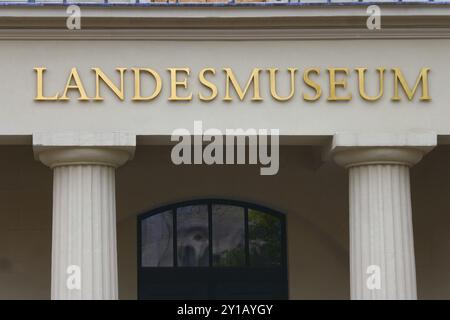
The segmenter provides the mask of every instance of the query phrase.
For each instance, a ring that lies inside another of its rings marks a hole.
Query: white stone
[[[118,167],[133,157],[136,144],[136,135],[129,133],[35,133],[33,136],[33,147],[35,158],[52,168],[62,165],[99,164],[115,167]]]
[[[420,161],[424,154],[432,150],[437,144],[437,135],[433,132],[409,132],[407,133],[341,133],[334,135],[329,149],[325,149],[322,156],[323,160],[327,160],[332,154],[335,162],[346,167],[364,164],[388,163],[393,164],[403,164],[409,166],[413,165]]]
[[[415,147],[423,149],[425,151],[429,151],[437,145],[437,136],[435,132],[409,132],[391,133],[383,132],[379,133],[362,132],[358,133],[339,133],[333,136],[332,146],[332,150],[335,150],[339,148],[352,147],[368,147],[381,146],[404,147]]]
[[[52,254],[51,299],[118,299],[117,262],[116,233],[116,224],[114,168],[106,166],[92,165],[71,165],[54,168],[54,178]],[[81,273],[81,289],[69,289],[66,283],[70,275],[66,272],[69,266],[79,266]]]
[[[136,144],[136,136],[134,133],[124,132],[37,132],[33,134],[33,144],[34,148],[45,147],[56,147],[79,146],[111,146],[115,147],[120,146],[126,146],[134,148]]]
[[[54,170],[53,193],[53,217],[51,291],[51,299],[118,299],[116,232],[115,175],[115,168],[129,160],[134,155],[135,136],[130,134],[87,134],[35,134],[33,138],[35,157]],[[80,287],[68,285],[68,281],[79,274],[68,273],[71,267],[80,271],[79,275]]]
[[[349,170],[350,182],[350,261],[351,299],[417,299],[411,206],[409,172],[409,167],[402,165],[379,165],[368,165],[353,167]],[[369,289],[367,282],[371,275],[367,273],[369,266],[376,266],[380,268],[380,289]]]
[[[411,203],[409,168],[422,159],[423,155],[436,145],[436,135],[430,133],[418,134],[351,134],[335,136],[331,148],[335,162],[349,169],[350,257],[351,299],[417,299]],[[379,287],[371,287],[368,283],[369,278],[374,279],[379,276]],[[380,270],[379,274],[371,273],[371,267]]]

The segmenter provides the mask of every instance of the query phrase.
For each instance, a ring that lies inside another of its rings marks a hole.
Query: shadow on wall
[[[347,299],[349,295],[348,233],[348,213],[347,177],[345,171],[332,164],[317,165],[312,148],[282,147],[280,151],[280,169],[278,175],[261,177],[259,173],[259,167],[241,166],[175,166],[170,161],[170,149],[166,147],[139,147],[134,160],[119,170],[117,177],[118,210],[119,284],[121,298],[137,298],[136,215],[169,204],[186,200],[206,198],[218,198],[244,201],[265,206],[287,214],[288,259],[289,289],[291,299]]]
[[[0,153],[0,287],[0,299],[50,299],[51,252],[51,225],[52,203],[52,171],[34,159],[31,146],[0,146]]]
[[[438,146],[432,151],[417,165],[411,171],[411,187],[416,264],[418,295],[418,299],[450,299],[450,206],[450,146]]]

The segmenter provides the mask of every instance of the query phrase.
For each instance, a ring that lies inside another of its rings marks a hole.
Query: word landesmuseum
[[[105,71],[97,67],[91,68],[92,78],[87,81],[84,74],[76,68],[71,68],[69,75],[60,86],[60,91],[47,93],[47,82],[53,82],[55,75],[45,67],[34,67],[36,78],[36,101],[64,101],[74,99],[81,101],[100,101],[105,99],[101,91],[102,86],[108,87],[119,100],[150,101],[162,95],[163,87],[168,86],[168,101],[190,101],[196,99],[207,102],[219,99],[226,101],[244,100],[247,96],[252,101],[261,101],[270,94],[264,94],[268,89],[273,100],[281,102],[299,98],[312,103],[322,98],[328,101],[349,101],[354,98],[349,87],[354,86],[361,98],[367,101],[376,101],[386,96],[393,101],[410,100],[431,101],[428,79],[431,68],[421,67],[412,78],[405,75],[400,68],[379,67],[372,70],[364,67],[353,68],[337,67],[320,68],[312,67],[301,69],[292,67],[283,70],[278,68],[253,68],[243,80],[230,68],[202,68],[195,76],[190,67],[171,67],[161,72],[151,68],[135,67],[130,68],[118,67],[113,72]],[[126,92],[128,82],[133,85],[131,92]],[[376,88],[366,88],[366,82],[370,84]]]

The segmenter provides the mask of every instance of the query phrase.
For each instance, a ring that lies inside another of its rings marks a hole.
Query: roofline
[[[154,5],[146,6],[144,11],[142,6],[102,6],[94,5],[81,6],[82,14],[82,29],[146,29],[157,28],[162,29],[175,28],[218,29],[293,28],[299,29],[304,28],[313,29],[328,28],[365,28],[368,15],[366,10],[370,2],[356,5],[338,5],[334,4],[324,5],[293,6],[279,5],[274,6],[236,5],[228,6],[182,5],[170,6],[164,5],[158,6]],[[450,5],[436,3],[432,5],[415,3],[405,3],[401,5],[380,4],[382,28],[386,29],[397,28],[450,28]],[[36,6],[25,5],[21,6],[0,6],[0,29],[65,29],[67,16],[66,6],[58,5],[50,5]]]
[[[332,7],[341,6],[345,7],[358,6],[381,5],[386,6],[417,6],[424,5],[429,6],[450,5],[450,0],[435,0],[431,2],[427,0],[411,2],[385,2],[381,1],[347,2],[331,2],[304,3],[300,2],[296,3],[292,2],[212,2],[196,2],[192,0],[194,2],[165,2],[137,3],[90,3],[82,2],[78,3],[74,2],[69,3],[33,2],[0,2],[0,7],[66,7],[72,5],[77,5],[81,7],[158,7],[268,7],[272,8],[277,7],[287,7],[291,8],[296,7],[326,7],[330,6]]]

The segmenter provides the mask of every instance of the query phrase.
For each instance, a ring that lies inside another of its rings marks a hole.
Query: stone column
[[[334,160],[339,164],[349,169],[350,249],[350,259],[351,299],[417,299],[413,233],[409,168],[421,160],[424,154],[436,144],[436,135],[345,135],[335,136],[333,147]]]
[[[117,134],[107,135],[72,134],[70,135],[33,135],[33,141],[36,158],[53,169],[53,216],[51,290],[51,299],[118,299],[116,231],[115,182],[115,169],[123,164],[133,156],[135,139],[132,135]]]

